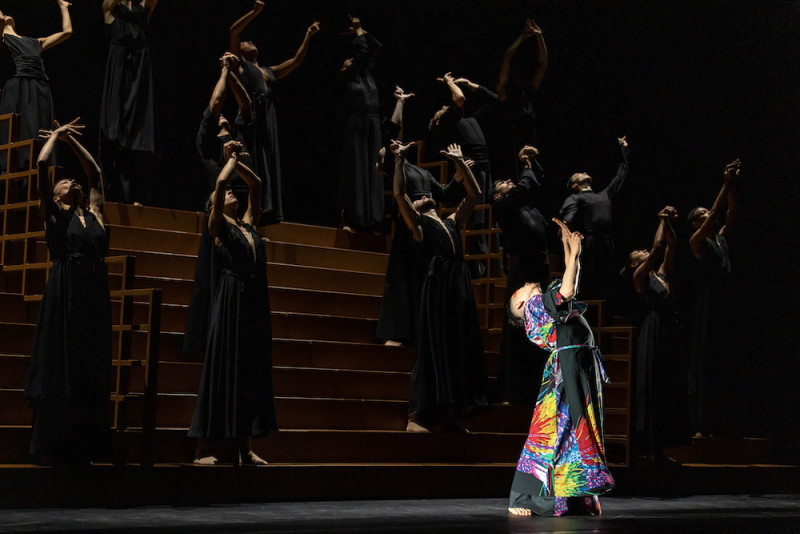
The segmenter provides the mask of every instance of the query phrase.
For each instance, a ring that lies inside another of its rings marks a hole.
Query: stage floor
[[[272,503],[191,507],[149,507],[126,509],[54,509],[0,510],[0,531],[7,532],[167,532],[229,533],[236,532],[306,533],[497,533],[572,532],[610,533],[633,532],[659,533],[722,532],[752,532],[787,533],[800,530],[800,495],[764,495],[760,496],[699,496],[676,498],[630,498],[610,497],[602,499],[603,517],[515,518],[507,516],[505,499],[467,499]]]

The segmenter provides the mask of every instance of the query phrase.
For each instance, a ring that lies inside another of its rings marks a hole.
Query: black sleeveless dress
[[[15,113],[21,115],[19,140],[36,139],[40,129],[53,129],[53,105],[49,79],[45,71],[41,55],[42,47],[38,39],[10,34],[5,34],[3,40],[15,65],[14,75],[5,84],[0,105],[0,114]]]
[[[487,378],[485,358],[471,278],[463,257],[462,242],[455,222],[451,217],[444,220],[444,226],[432,218],[423,215],[420,220],[424,237],[420,247],[427,264],[427,272],[423,282],[417,332],[416,360],[412,368],[409,415],[422,414],[424,418],[436,408],[446,405],[458,407],[487,406]]]
[[[33,429],[30,452],[33,457],[45,457],[68,462],[102,459],[110,450],[109,404],[111,369],[111,315],[106,263],[107,234],[93,214],[85,211],[85,229],[74,211],[60,210],[46,223],[46,238],[53,263],[41,302],[25,392],[34,409]]]
[[[133,4],[130,10],[123,4],[118,5],[114,13],[115,21],[105,25],[105,32],[109,42],[109,50],[106,66],[100,117],[100,143],[103,150],[116,148],[151,153],[155,153],[155,116],[153,95],[152,62],[145,32],[147,16],[141,1]]]
[[[259,234],[250,226],[245,225],[255,244],[255,251],[236,225],[228,223],[217,248],[219,262],[222,269],[212,304],[201,384],[188,436],[224,440],[248,436],[264,436],[277,429],[272,382],[272,334],[266,268],[266,253]]]

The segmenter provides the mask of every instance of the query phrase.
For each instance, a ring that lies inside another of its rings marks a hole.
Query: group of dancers
[[[439,78],[450,90],[451,101],[434,114],[429,129],[445,143],[441,152],[456,169],[447,187],[408,160],[415,143],[401,140],[403,105],[413,95],[396,88],[394,115],[380,124],[376,85],[369,72],[381,44],[351,16],[352,54],[342,65],[352,99],[342,158],[343,178],[340,199],[342,225],[352,230],[372,230],[383,218],[384,173],[390,179],[397,215],[377,338],[414,345],[416,354],[411,376],[407,431],[466,433],[459,420],[489,406],[488,378],[472,282],[487,266],[465,263],[461,235],[464,227],[484,228],[487,220],[474,214],[476,205],[490,201],[503,234],[507,283],[507,325],[503,331],[498,392],[499,402],[523,402],[536,394],[533,418],[511,488],[509,511],[515,515],[600,514],[599,496],[615,486],[605,458],[602,383],[607,380],[598,347],[577,296],[602,297],[614,267],[610,206],[630,171],[627,138],[618,138],[623,161],[607,188],[595,193],[590,175],[576,172],[567,183],[571,191],[554,223],[561,238],[565,268],[562,278],[550,281],[547,220],[540,211],[543,170],[538,161],[532,99],[543,78],[548,59],[542,31],[530,18],[505,55],[495,92],[449,73]],[[43,464],[86,463],[109,454],[108,394],[110,390],[111,312],[104,257],[109,243],[103,217],[104,173],[114,172],[125,201],[136,199],[129,172],[136,153],[152,151],[152,99],[138,99],[153,87],[143,29],[157,1],[104,1],[103,8],[111,45],[104,98],[101,124],[101,166],[78,141],[83,127],[77,119],[63,125],[52,121],[52,111],[34,132],[45,141],[38,159],[39,206],[53,263],[40,308],[26,391],[35,411],[30,455]],[[214,179],[198,261],[184,351],[204,354],[203,372],[189,434],[196,439],[195,464],[218,464],[215,441],[233,445],[236,465],[266,465],[253,450],[252,440],[277,430],[272,383],[272,342],[265,245],[256,228],[282,219],[278,136],[270,92],[274,81],[300,66],[319,23],[311,23],[295,57],[275,67],[259,67],[257,46],[239,36],[264,7],[262,0],[256,0],[253,9],[231,26],[229,49],[220,59],[220,73],[197,134],[197,149]],[[636,428],[649,436],[651,451],[660,454],[667,401],[661,376],[671,356],[663,339],[676,247],[672,226],[678,213],[668,206],[658,213],[658,227],[652,250],[633,251],[626,268],[638,293],[645,295],[652,310],[641,326],[637,359]],[[708,276],[729,268],[726,239],[735,224],[735,184],[741,165],[738,160],[726,167],[724,187],[711,210],[696,208],[688,217],[695,230],[690,249],[708,268]],[[71,31],[67,1],[57,0],[64,20],[62,33],[38,41],[17,37],[13,18],[4,15],[4,43],[14,52],[22,42],[31,49],[18,55],[16,78],[44,92],[47,85],[38,52],[65,39]],[[48,174],[57,140],[72,148],[86,176],[86,187],[69,178],[50,184]],[[509,65],[522,40],[535,37],[539,60],[530,77],[510,79]],[[704,379],[713,362],[703,353],[693,360],[700,418],[711,417],[708,400],[715,392]],[[473,115],[464,114],[465,89],[488,99]],[[233,123],[221,112],[227,91],[235,97],[237,111]],[[520,169],[508,179],[492,180],[492,162],[498,160],[502,169]],[[6,84],[2,110],[18,94],[30,89]],[[435,209],[441,200],[457,207],[443,219]],[[477,239],[469,245],[485,252],[487,242]],[[487,143],[483,128],[495,128],[490,137],[498,143]],[[530,360],[542,365],[531,373]]]

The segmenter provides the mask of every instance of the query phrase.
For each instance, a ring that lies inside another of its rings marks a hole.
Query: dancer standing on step
[[[393,192],[401,214],[428,265],[420,300],[415,363],[412,370],[408,425],[406,430],[414,432],[427,432],[437,423],[444,432],[463,432],[456,422],[466,409],[486,406],[487,384],[486,365],[471,278],[463,258],[460,230],[469,219],[481,193],[474,176],[463,158],[460,146],[452,144],[442,153],[453,161],[464,174],[464,184],[467,194],[453,214],[442,221],[435,210],[435,202],[427,196],[412,203],[406,192],[405,174],[402,169],[406,152],[412,144],[403,145],[398,141],[392,145],[395,161]]]
[[[3,26],[2,33],[2,43],[9,52],[14,63],[14,73],[2,73],[8,78],[3,89],[0,104],[0,114],[17,113],[22,117],[19,132],[19,140],[37,139],[40,129],[49,129],[53,126],[54,113],[49,78],[45,72],[41,54],[72,36],[72,26],[69,10],[70,3],[64,0],[55,1],[61,12],[62,30],[47,37],[35,38],[21,36],[16,33],[16,23],[12,16],[0,12],[0,22]]]
[[[503,263],[507,274],[506,283],[506,301],[527,282],[537,282],[542,287],[546,287],[550,278],[550,268],[547,244],[547,223],[537,206],[541,205],[543,170],[537,159],[539,150],[532,146],[525,146],[519,153],[519,158],[526,166],[517,181],[505,180],[495,182],[489,192],[494,217],[503,232],[501,238],[504,254]],[[515,404],[534,404],[540,381],[541,371],[547,357],[547,353],[529,341],[521,330],[513,327],[506,316],[503,326],[498,367],[497,393],[498,401]]]
[[[676,443],[675,438],[685,419],[686,393],[685,365],[676,346],[677,326],[677,309],[672,280],[678,244],[671,222],[677,219],[677,210],[669,205],[658,213],[659,222],[651,250],[636,250],[630,253],[623,275],[631,276],[634,290],[645,299],[645,314],[640,325],[635,359],[634,426],[638,452],[647,456],[650,462],[671,462],[663,453],[663,445]]]
[[[394,231],[387,266],[386,277],[376,332],[376,338],[384,340],[386,345],[415,345],[416,322],[419,309],[421,289],[427,266],[406,225],[399,213],[393,208]],[[411,163],[404,156],[402,169],[405,174],[406,192],[413,203],[424,197],[432,198],[436,203],[455,201],[452,197],[453,185],[463,180],[463,173],[458,169],[453,179],[445,187],[428,171]],[[402,112],[405,101],[414,94],[407,94],[398,86],[395,91],[396,105],[390,121],[384,120],[384,133],[395,133],[393,139],[402,139]],[[391,148],[391,141],[387,141],[385,146],[379,151],[379,170],[393,175],[395,165]]]
[[[741,168],[741,161],[737,159],[726,166],[724,173],[724,183],[711,209],[696,207],[689,213],[688,222],[694,232],[689,242],[691,250],[698,262],[694,309],[689,356],[689,397],[692,429],[698,437],[711,434],[727,433],[736,423],[731,418],[737,401],[734,388],[730,386],[730,379],[719,371],[730,365],[729,355],[716,340],[727,339],[726,324],[716,318],[719,310],[723,309],[728,290],[727,285],[731,269],[729,249],[729,239],[735,234],[739,205],[737,189]]]
[[[319,22],[314,22],[307,28],[304,38],[294,56],[279,64],[269,67],[262,67],[259,63],[259,50],[253,41],[242,41],[240,35],[255,18],[263,11],[265,5],[262,0],[256,0],[252,9],[233,24],[229,31],[229,51],[241,59],[237,74],[251,97],[253,109],[253,121],[244,128],[243,132],[252,161],[252,169],[262,180],[262,214],[257,216],[255,222],[258,226],[277,223],[283,220],[282,199],[282,180],[280,158],[279,135],[276,110],[274,103],[274,92],[279,80],[285,77],[302,65],[305,59],[311,39],[320,29]]]
[[[217,180],[209,222],[209,233],[213,239],[222,265],[222,272],[212,304],[201,383],[189,434],[197,440],[194,464],[213,465],[219,461],[209,451],[209,441],[235,442],[238,452],[236,463],[243,465],[263,465],[267,463],[252,450],[252,437],[265,436],[277,429],[272,382],[272,339],[270,309],[267,280],[265,247],[255,228],[256,217],[260,211],[260,179],[239,161],[240,144],[232,141],[225,145],[227,161]],[[234,173],[238,174],[250,188],[247,210],[240,219],[237,213],[238,200],[227,187]]]
[[[569,230],[560,220],[552,219],[560,227],[565,261],[563,280],[555,280],[544,292],[538,283],[528,283],[518,290],[509,301],[509,313],[517,325],[524,328],[530,341],[551,352],[543,373],[542,382],[527,439],[518,462],[510,493],[509,510],[513,515],[528,516],[532,514],[558,516],[570,513],[600,514],[599,496],[615,486],[605,460],[603,421],[602,383],[607,380],[602,364],[602,359],[590,327],[582,315],[586,308],[585,303],[576,301],[582,235]]]
[[[106,66],[100,116],[100,159],[109,187],[109,194],[112,199],[128,203],[139,203],[147,201],[149,175],[154,163],[155,147],[155,117],[152,62],[145,29],[159,0],[103,0],[102,6],[106,35],[109,40],[109,51]]]
[[[34,415],[30,453],[37,462],[44,464],[84,464],[90,461],[106,459],[111,449],[109,417],[111,382],[111,310],[105,258],[108,242],[103,213],[104,197],[101,171],[93,158],[77,139],[84,127],[75,120],[52,131],[42,130],[41,135],[46,141],[39,155],[38,166],[39,211],[44,221],[46,239],[52,263],[40,306],[25,392],[33,407]],[[48,174],[50,158],[58,140],[65,142],[75,153],[86,176],[86,189],[74,179],[63,179],[51,186]]]
[[[350,16],[351,25],[345,32],[354,35],[349,46],[348,57],[340,67],[347,101],[348,118],[343,137],[339,194],[339,204],[342,228],[349,231],[362,230],[381,231],[385,212],[384,181],[377,169],[379,151],[381,147],[381,133],[379,95],[378,89],[371,73],[382,44],[363,28],[359,18]]]
[[[568,225],[584,236],[582,247],[582,298],[608,298],[611,294],[611,288],[617,279],[614,254],[614,244],[612,222],[612,207],[614,199],[624,183],[630,171],[630,150],[625,136],[617,139],[622,155],[622,162],[619,166],[616,174],[607,187],[598,193],[592,191],[592,177],[584,172],[572,174],[566,186],[573,192],[565,199],[560,211],[560,217]]]

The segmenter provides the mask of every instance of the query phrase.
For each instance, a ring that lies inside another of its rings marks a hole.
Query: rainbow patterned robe
[[[608,381],[603,369],[601,357],[590,329],[582,315],[586,307],[584,303],[565,300],[558,291],[561,280],[555,280],[543,295],[536,295],[529,299],[524,308],[526,334],[532,342],[549,351],[550,355],[544,369],[542,381],[528,436],[517,465],[517,470],[536,477],[541,483],[540,497],[556,497],[556,513],[563,498],[601,495],[610,490],[614,484],[605,460],[603,422],[602,381]]]

